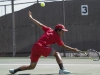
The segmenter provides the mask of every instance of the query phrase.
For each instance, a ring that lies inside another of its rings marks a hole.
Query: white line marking
[[[81,65],[84,66],[82,65],[91,66],[100,66],[100,64],[63,64],[66,65]],[[30,65],[28,64],[0,64],[0,66],[10,66],[23,65]],[[46,66],[57,66],[59,64],[38,64],[36,65],[43,66],[43,65]]]

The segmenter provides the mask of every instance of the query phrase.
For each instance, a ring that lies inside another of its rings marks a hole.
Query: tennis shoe
[[[59,70],[59,74],[70,74],[70,71],[69,71],[65,69],[61,69],[63,70]]]
[[[10,69],[9,72],[12,74],[14,74],[14,69]]]

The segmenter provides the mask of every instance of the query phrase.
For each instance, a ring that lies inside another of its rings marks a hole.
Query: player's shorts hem
[[[54,51],[53,47],[49,55],[47,56],[52,56],[52,55]]]

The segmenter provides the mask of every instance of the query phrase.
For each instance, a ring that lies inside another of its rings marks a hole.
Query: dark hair
[[[63,29],[54,29],[54,31],[57,31],[55,32],[59,31],[59,32]]]

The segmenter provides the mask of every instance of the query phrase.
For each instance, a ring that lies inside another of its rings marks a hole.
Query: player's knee
[[[54,57],[55,55],[55,57],[59,55],[59,52],[55,52]]]
[[[30,70],[35,68],[35,66],[31,65],[29,67]]]

